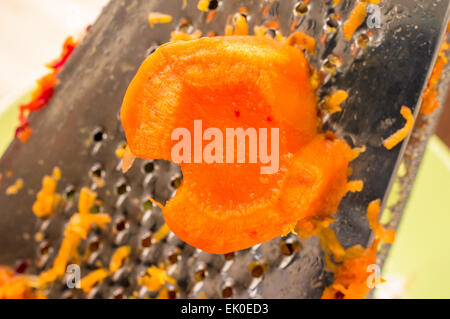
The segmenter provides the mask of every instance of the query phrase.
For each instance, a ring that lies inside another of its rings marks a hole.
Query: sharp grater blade
[[[12,171],[14,177],[24,179],[24,187],[18,195],[6,196],[4,191],[0,192],[1,221],[0,226],[0,264],[12,265],[19,260],[33,260],[30,273],[37,273],[49,267],[60,245],[65,223],[76,210],[76,200],[81,187],[94,185],[90,171],[99,170],[104,174],[105,186],[96,190],[103,203],[101,210],[110,214],[113,220],[106,230],[91,231],[87,240],[80,248],[91,243],[101,243],[100,253],[82,263],[82,274],[86,275],[100,264],[107,266],[114,249],[124,243],[132,246],[131,258],[119,271],[86,294],[79,290],[68,289],[61,280],[50,286],[49,296],[56,298],[70,297],[89,298],[129,297],[136,293],[141,297],[154,296],[137,284],[137,277],[151,265],[173,260],[176,270],[177,285],[171,288],[169,297],[196,297],[202,290],[209,298],[319,298],[324,287],[332,281],[332,274],[325,271],[323,257],[317,240],[312,238],[300,243],[296,236],[290,235],[227,256],[207,254],[186,244],[171,234],[164,240],[144,250],[142,241],[164,223],[159,208],[144,205],[148,195],[162,201],[168,200],[173,194],[181,171],[177,166],[158,160],[150,162],[138,160],[125,176],[120,171],[120,161],[113,153],[125,140],[119,117],[120,106],[127,87],[140,64],[154,47],[168,41],[172,30],[186,17],[190,22],[192,29],[201,29],[205,36],[210,30],[222,35],[227,19],[243,6],[247,7],[250,29],[271,20],[279,20],[283,35],[288,35],[295,17],[299,19],[295,28],[319,39],[327,23],[333,23],[333,13],[339,13],[343,22],[356,2],[343,0],[336,8],[332,6],[333,1],[309,1],[307,13],[297,17],[293,10],[299,1],[228,0],[220,1],[217,17],[209,23],[205,22],[206,14],[196,9],[197,1],[189,1],[186,8],[182,10],[182,0],[129,1],[112,0],[105,8],[80,45],[69,59],[60,75],[60,83],[46,108],[30,116],[33,133],[26,144],[14,140],[0,161],[0,172]],[[368,150],[352,163],[354,179],[364,179],[365,187],[362,193],[348,194],[342,202],[334,225],[339,238],[345,246],[368,243],[370,233],[365,216],[366,204],[377,197],[386,200],[389,188],[404,147],[388,151],[382,147],[382,140],[401,126],[399,111],[401,105],[408,105],[417,115],[419,99],[436,56],[448,19],[449,0],[384,0],[381,5],[382,19],[381,29],[372,29],[372,39],[367,50],[353,55],[354,40],[346,42],[341,32],[329,36],[310,61],[318,69],[322,68],[331,53],[343,58],[335,76],[327,79],[321,91],[323,95],[333,88],[348,90],[350,95],[343,111],[328,118],[325,124],[353,146],[366,146]],[[68,199],[65,209],[58,212],[49,221],[41,221],[32,214],[31,208],[44,175],[49,174],[56,165],[62,169],[62,177],[57,190],[68,195],[75,191],[75,201]],[[173,23],[151,27],[147,23],[148,12],[160,12],[172,15]],[[266,273],[248,271],[248,264],[258,262],[267,266]],[[280,243],[299,243],[303,249],[296,251],[280,249]],[[37,232],[44,232],[43,242],[36,242],[33,238]],[[267,17],[260,13],[267,3],[271,6]],[[356,32],[364,36],[368,28],[364,25]],[[41,253],[43,244],[47,248],[45,257]]]

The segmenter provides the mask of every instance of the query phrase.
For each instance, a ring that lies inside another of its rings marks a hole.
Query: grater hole
[[[125,180],[121,180],[116,186],[116,191],[118,195],[123,195],[127,193],[130,189],[130,187],[126,182]]]
[[[91,214],[96,214],[100,212],[101,205],[100,207],[101,200],[97,199],[91,208],[90,211]]]
[[[89,299],[97,299],[102,297],[101,294],[101,292],[99,288],[99,284],[97,282],[92,289],[87,293],[86,298]]]
[[[269,28],[265,33],[265,35],[267,35],[274,39],[276,38],[276,30],[272,28]]]
[[[112,298],[115,299],[123,299],[124,297],[124,292],[123,288],[118,288],[114,290],[112,294]]]
[[[169,288],[168,293],[168,299],[176,299],[177,297],[177,291],[174,287],[170,287],[172,288]]]
[[[169,264],[173,265],[174,264],[178,262],[180,255],[179,257],[179,252],[175,250],[176,251],[171,252],[168,257],[168,260]]]
[[[93,141],[97,143],[103,141],[107,136],[103,129],[102,128],[98,128],[94,130],[92,137]]]
[[[98,237],[94,237],[89,243],[88,247],[89,253],[93,253],[98,251],[99,250],[101,246],[101,242]]]
[[[335,54],[330,54],[324,62],[322,67],[323,69],[324,70],[329,73],[336,73],[336,71],[342,64],[342,59],[339,55]]]
[[[210,0],[208,7],[208,10],[213,10],[217,9],[219,5],[219,1],[217,0]]]
[[[222,297],[225,298],[231,298],[233,294],[233,289],[232,285],[228,284],[229,285],[224,286],[222,290]]]
[[[148,199],[146,200],[142,203],[142,207],[144,211],[149,211],[153,209],[154,208],[154,204],[149,200]]]
[[[178,189],[180,186],[182,182],[182,178],[179,176],[174,178],[173,178],[170,183],[171,187],[174,189]]]
[[[340,23],[338,18],[337,18],[336,14],[331,14],[327,17],[326,22],[327,30],[331,32],[336,32],[339,27]]]
[[[247,14],[243,12],[238,12],[240,13],[236,13],[233,17],[233,22],[235,25],[238,20],[237,19],[241,16],[245,18],[247,21]]]
[[[235,253],[233,252],[225,254],[224,253],[224,257],[226,261],[233,260],[235,256]]]
[[[286,240],[288,241],[281,241],[279,245],[280,245],[280,249],[282,254],[285,256],[290,256],[301,248],[300,244],[294,242],[290,240]]]
[[[127,142],[123,141],[121,142],[117,145],[117,147],[115,151],[116,156],[120,158],[123,156],[122,152],[124,152],[127,146]],[[119,112],[119,118],[118,118],[120,121],[120,114]]]
[[[300,16],[306,14],[308,11],[308,5],[303,1],[299,1],[295,6],[293,11],[295,15],[299,15]]]
[[[194,279],[197,281],[203,281],[205,279],[206,275],[206,273],[204,269],[200,269],[196,271],[194,275]]]
[[[260,262],[256,261],[254,262],[253,262],[249,265],[249,269],[252,277],[257,278],[261,277],[264,273],[265,271],[264,267]]]
[[[335,295],[335,299],[342,299],[346,296],[340,291],[337,291]]]
[[[155,164],[154,161],[149,161],[145,163],[142,168],[142,172],[145,174],[149,174],[154,172],[155,168]]]
[[[39,252],[41,256],[44,256],[49,254],[51,250],[51,246],[49,242],[50,241],[45,240],[44,241],[43,240],[39,246]]]
[[[62,299],[73,299],[74,297],[73,292],[70,290],[66,290],[62,295]]]
[[[370,40],[369,36],[365,33],[362,33],[358,35],[356,39],[356,43],[358,47],[364,48],[368,45]]]
[[[188,33],[190,32],[192,28],[192,24],[191,21],[185,18],[182,18],[180,22],[177,29],[180,31],[182,31]]]
[[[343,137],[343,138],[349,146],[353,148],[356,144],[354,136],[350,134],[345,134]]]
[[[90,171],[90,176],[93,178],[103,178],[105,174],[105,172],[102,165],[103,164],[97,163],[93,165]]]
[[[160,47],[156,44],[151,45],[147,50],[146,53],[147,57],[148,56],[155,52],[158,47]],[[119,118],[120,120],[120,117]]]
[[[206,265],[203,263],[201,263],[197,268],[194,274],[194,280],[198,282],[203,281],[205,278],[207,274],[206,271]]]
[[[51,251],[52,253],[52,248],[49,242],[50,241],[45,240],[40,243],[38,250],[39,251],[38,256],[36,260],[36,264],[38,268],[44,267],[49,259],[50,255]]]
[[[152,244],[152,238],[151,233],[148,233],[144,235],[141,240],[141,245],[143,248],[147,248],[151,246]]]
[[[67,186],[64,192],[65,199],[69,201],[74,199],[76,191],[73,185],[68,185],[70,186]]]
[[[15,273],[20,274],[21,274],[25,273],[29,265],[30,264],[28,260],[22,260],[18,262],[15,267]]]
[[[126,219],[125,218],[121,218],[116,222],[115,228],[118,232],[125,231],[123,230],[127,229],[129,225]]]
[[[130,276],[129,272],[127,268],[122,267],[122,268],[113,273],[112,278],[111,278],[114,283],[123,287],[127,287],[130,285],[129,276]]]

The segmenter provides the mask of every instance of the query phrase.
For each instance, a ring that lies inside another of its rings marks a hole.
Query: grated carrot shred
[[[225,36],[229,36],[233,35],[234,30],[233,27],[234,26],[228,25],[225,26],[225,30],[224,32]]]
[[[15,274],[13,270],[9,268],[0,266],[0,299],[26,299],[35,297],[31,290],[31,287],[29,282],[25,276]]]
[[[197,39],[201,37],[202,33],[200,30],[197,30],[190,34],[182,31],[175,31],[171,32],[171,41],[188,41]]]
[[[77,256],[77,249],[82,239],[85,239],[93,224],[99,227],[103,227],[112,220],[108,215],[103,213],[91,214],[90,210],[94,203],[97,194],[87,188],[82,188],[80,194],[78,205],[79,212],[73,215],[70,219],[64,233],[64,237],[56,257],[51,268],[46,271],[41,273],[39,277],[39,283],[41,286],[45,286],[54,281],[65,274],[67,264],[71,257]]]
[[[42,181],[42,189],[37,193],[36,200],[33,205],[32,208],[33,213],[38,217],[43,218],[48,218],[52,216],[55,212],[57,208],[58,204],[60,204],[62,197],[60,194],[56,193],[58,182],[61,177],[61,172],[59,168],[55,167],[53,171],[53,175],[51,176],[45,175]]]
[[[355,32],[364,22],[367,15],[366,6],[369,4],[379,4],[381,0],[366,0],[358,3],[352,11],[343,26],[343,30],[345,38],[348,42],[350,40]]]
[[[267,30],[267,28],[263,26],[254,26],[254,27],[253,31],[255,36],[262,37],[264,37]]]
[[[159,267],[153,266],[147,269],[146,274],[138,279],[139,284],[145,286],[148,290],[152,291],[156,291],[162,288],[165,284],[167,282],[171,284],[175,284],[176,280],[172,277],[168,275],[166,271],[161,264]]]
[[[381,242],[392,244],[395,240],[395,231],[392,229],[386,229],[381,225],[379,221],[380,205],[380,200],[375,200],[370,202],[367,210],[367,216],[369,223],[370,228],[372,229],[378,239],[379,238]]]
[[[331,114],[334,113],[341,111],[342,109],[340,105],[348,98],[348,93],[343,90],[339,90],[335,92],[326,97],[323,104],[322,103],[322,108],[326,111]]]
[[[217,15],[217,11],[210,11],[207,16],[206,20],[204,21],[207,23],[211,22]]]
[[[266,15],[268,13],[271,6],[271,4],[269,3],[265,5],[262,11],[262,15]]]
[[[25,127],[24,126],[23,130],[18,131],[17,134],[17,138],[23,143],[27,142],[30,136],[31,136],[32,130],[29,126]]]
[[[396,146],[398,144],[406,138],[411,130],[414,124],[414,117],[410,109],[406,106],[402,106],[400,113],[405,118],[406,122],[404,127],[400,129],[392,135],[384,140],[383,145],[389,150]]]
[[[81,287],[82,290],[86,293],[90,291],[94,286],[104,280],[109,274],[107,270],[105,269],[101,268],[96,270],[95,270],[90,273],[86,276],[82,278],[80,283]]]
[[[128,146],[126,146],[125,150],[122,156],[122,172],[125,173],[131,168],[136,158],[131,152]]]
[[[356,245],[344,250],[337,237],[334,231],[330,228],[323,229],[319,235],[320,241],[325,253],[325,260],[328,268],[334,272],[335,279],[334,283],[327,287],[322,294],[322,299],[359,299],[364,298],[370,290],[367,282],[370,275],[368,272],[368,266],[376,264],[376,260],[377,250],[380,242],[393,243],[395,239],[395,231],[391,229],[386,229],[379,223],[378,218],[380,210],[380,200],[375,200],[370,202],[367,208],[367,217],[375,238],[369,248],[365,249],[361,245]],[[331,261],[329,254],[333,254],[335,262]],[[386,281],[382,278],[379,278],[381,284]],[[339,264],[334,263],[341,262]]]
[[[360,154],[366,151],[366,147],[364,145],[363,147],[355,148],[352,149],[352,160],[356,159]]]
[[[366,8],[367,3],[365,2],[361,2],[357,4],[357,5],[352,11],[343,26],[343,30],[345,38],[348,42],[351,39],[354,33],[364,21],[366,17],[367,13]]]
[[[209,0],[200,0],[197,5],[197,9],[204,12],[208,12],[209,8]]]
[[[241,14],[236,14],[234,20],[234,35],[238,35],[243,36],[248,35],[248,25],[246,17]]]
[[[155,242],[158,242],[164,239],[170,232],[170,230],[166,223],[164,225],[160,227],[156,233],[152,236]]]
[[[437,87],[436,87],[440,79],[445,66],[447,65],[448,61],[446,54],[446,52],[449,48],[449,43],[447,43],[445,39],[441,47],[435,64],[432,73],[428,82],[427,87],[424,91],[422,95],[422,103],[420,111],[421,114],[431,114],[437,109],[439,105],[437,95],[438,97]]]
[[[316,40],[302,32],[293,32],[288,38],[287,43],[292,46],[297,47],[302,50],[306,50],[312,57],[315,54]]]
[[[151,27],[153,28],[155,24],[161,24],[170,23],[172,20],[172,16],[167,14],[156,12],[152,12],[148,14],[148,21]]]
[[[14,195],[18,193],[23,187],[24,184],[23,179],[19,178],[13,184],[6,189],[6,195]]]
[[[131,252],[131,247],[128,245],[120,247],[114,252],[109,265],[109,271],[112,273],[120,269],[129,257],[129,256]]]
[[[354,180],[356,181],[351,181],[347,183],[347,188],[348,192],[361,192],[363,189],[364,184],[363,181],[359,180]]]

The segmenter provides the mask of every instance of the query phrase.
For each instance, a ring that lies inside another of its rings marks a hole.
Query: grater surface
[[[167,42],[171,31],[186,17],[191,23],[191,30],[200,29],[205,36],[210,30],[222,35],[226,22],[243,5],[247,6],[250,29],[272,20],[279,21],[283,35],[289,34],[293,19],[299,18],[295,28],[320,40],[328,23],[332,24],[333,13],[339,13],[343,22],[356,2],[343,0],[335,9],[330,1],[309,1],[307,14],[296,16],[293,10],[299,1],[226,0],[220,2],[217,17],[209,23],[205,22],[206,14],[196,9],[196,1],[188,1],[188,6],[182,10],[182,0],[129,1],[112,0],[68,61],[60,75],[60,85],[46,108],[29,116],[33,132],[26,145],[14,140],[0,162],[0,172],[13,171],[13,178],[24,178],[24,187],[18,195],[8,196],[0,192],[2,221],[0,225],[0,264],[12,265],[19,260],[32,260],[31,273],[37,273],[49,267],[60,245],[64,225],[76,210],[78,191],[84,186],[94,188],[103,203],[100,210],[111,214],[112,221],[106,230],[93,230],[80,247],[81,252],[89,245],[98,245],[99,250],[82,263],[82,276],[101,266],[107,267],[112,254],[117,247],[127,244],[132,246],[131,258],[122,268],[86,294],[80,290],[68,289],[64,280],[57,281],[50,287],[49,296],[54,298],[139,297],[156,297],[137,284],[138,277],[150,266],[163,262],[171,265],[168,272],[177,279],[177,285],[169,286],[169,297],[196,297],[203,293],[210,298],[320,298],[323,288],[331,282],[333,275],[325,271],[323,257],[316,238],[311,238],[300,243],[297,236],[289,235],[227,256],[204,253],[184,243],[171,233],[165,240],[148,245],[148,238],[164,224],[160,208],[148,204],[148,195],[163,203],[172,196],[182,175],[179,167],[161,160],[150,161],[137,160],[128,173],[122,175],[120,161],[113,153],[125,140],[119,117],[121,101],[128,85],[143,60],[158,45]],[[332,53],[341,56],[342,62],[335,76],[327,77],[320,93],[322,97],[335,88],[348,90],[350,95],[341,112],[326,119],[325,127],[330,128],[354,147],[366,146],[368,150],[352,163],[353,179],[364,179],[364,192],[347,195],[341,203],[334,228],[343,245],[368,244],[370,232],[365,215],[368,202],[376,198],[386,199],[391,180],[402,152],[399,147],[389,152],[382,147],[382,140],[403,125],[398,116],[400,105],[408,105],[417,114],[416,106],[434,60],[445,26],[449,4],[448,0],[405,0],[400,1],[382,1],[382,28],[373,29],[368,49],[355,51],[355,41],[345,41],[341,32],[329,35],[310,60],[317,69],[323,68]],[[47,221],[38,220],[30,211],[43,176],[50,174],[54,166],[61,167],[62,175],[58,190],[67,195],[66,207]],[[172,23],[149,28],[147,21],[148,12],[161,12],[173,15]],[[97,189],[93,177],[96,173],[105,180],[105,186]],[[33,238],[38,231],[44,233],[44,239],[37,243]],[[260,13],[266,4],[272,4],[267,16]],[[364,25],[353,38],[368,33]],[[248,266],[253,263],[257,268],[250,271]]]

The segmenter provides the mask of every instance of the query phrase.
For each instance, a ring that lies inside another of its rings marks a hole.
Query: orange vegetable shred
[[[170,16],[170,15],[157,12],[150,12],[148,16],[148,21],[151,27],[152,27],[156,24],[160,24],[169,23],[172,21],[172,16]]]
[[[329,113],[333,113],[341,111],[343,109],[339,106],[348,98],[348,94],[345,90],[339,90],[335,92],[326,97],[323,104],[322,103],[322,108]]]
[[[294,32],[289,36],[288,41],[287,39],[289,45],[296,46],[301,49],[303,50],[303,49],[307,51],[311,56],[314,56],[316,43],[315,39],[301,32]]]
[[[23,181],[23,179],[19,178],[13,184],[6,189],[5,193],[8,195],[14,195],[18,193],[22,188],[24,184]]]
[[[5,267],[0,266],[0,299],[26,299],[37,298],[36,294],[32,291],[29,280],[27,280],[25,276],[16,274],[12,269]]]
[[[427,84],[427,87],[424,91],[422,95],[422,104],[420,110],[421,114],[430,114],[434,112],[439,106],[438,101],[437,85],[441,77],[443,71],[448,62],[446,52],[449,48],[449,42],[448,44],[445,39],[444,42],[441,46],[436,62],[433,69],[432,74]]]
[[[81,279],[81,289],[86,293],[90,291],[94,286],[104,280],[109,274],[107,270],[102,268],[95,270],[90,273],[86,276]]]
[[[60,169],[56,167],[53,172],[53,176],[44,176],[42,183],[42,189],[38,192],[36,200],[32,207],[32,210],[35,215],[41,218],[47,218],[52,216],[55,212],[58,205],[61,201],[62,197],[60,194],[56,193],[56,189],[61,175]]]
[[[78,205],[78,213],[73,215],[70,219],[64,233],[64,237],[60,248],[51,268],[48,270],[41,273],[39,277],[39,283],[43,286],[47,285],[65,274],[67,264],[71,258],[76,258],[78,254],[77,249],[79,244],[82,239],[86,239],[87,235],[93,224],[99,227],[103,227],[111,221],[109,215],[103,213],[91,214],[90,210],[94,203],[96,197],[95,193],[86,188],[82,188],[80,194]]]
[[[128,258],[131,252],[131,247],[127,245],[119,248],[115,251],[112,257],[110,262],[109,269],[110,272],[114,272],[120,269]]]
[[[386,229],[379,223],[378,218],[380,210],[380,200],[375,200],[369,203],[367,210],[367,216],[370,228],[372,229],[375,237],[370,247],[366,249],[359,245],[344,249],[339,242],[333,230],[329,228],[324,229],[319,236],[323,247],[326,253],[326,260],[328,268],[334,272],[335,279],[334,283],[325,289],[322,296],[323,299],[364,299],[372,287],[369,285],[370,277],[373,273],[369,267],[375,266],[377,261],[376,258],[378,246],[382,242],[392,244],[395,239],[395,231],[391,229]],[[332,253],[335,261],[340,262],[336,264],[330,260],[329,253]],[[378,278],[379,283],[384,283],[384,278]]]
[[[78,45],[79,41],[74,40],[73,37],[69,37],[64,41],[63,50],[59,58],[48,64],[47,68],[51,69],[50,73],[37,80],[37,88],[32,92],[31,101],[19,106],[19,121],[20,123],[16,130],[15,135],[21,142],[25,143],[29,138],[32,132],[27,119],[28,119],[29,114],[45,107],[53,95],[55,87],[57,83],[57,77],[59,73],[77,45]]]
[[[367,0],[365,1],[358,1],[355,8],[353,9],[348,18],[345,22],[343,26],[343,30],[344,34],[346,40],[350,40],[357,29],[363,24],[365,20],[367,15],[366,6],[369,4],[379,4],[381,0]]]
[[[393,148],[407,137],[412,128],[414,124],[414,117],[410,109],[411,108],[405,107],[407,106],[402,106],[400,113],[401,113],[404,118],[405,118],[406,122],[405,126],[386,139],[385,139],[383,143],[385,147],[389,150]]]

